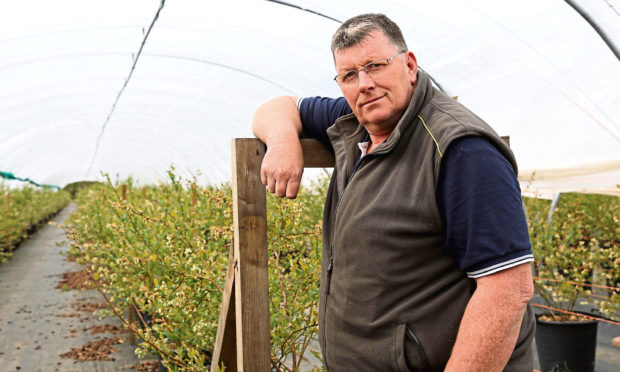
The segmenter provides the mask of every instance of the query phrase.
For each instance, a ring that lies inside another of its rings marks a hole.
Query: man
[[[432,87],[426,74],[418,70],[416,58],[407,47],[398,26],[382,14],[364,14],[343,22],[331,41],[337,74],[336,78],[345,99],[306,98],[297,103],[296,97],[278,97],[258,108],[253,123],[254,134],[268,145],[260,174],[269,191],[281,197],[295,198],[304,166],[298,137],[303,133],[321,140],[335,153],[335,167],[327,197],[324,214],[319,336],[326,368],[331,371],[532,371],[531,344],[534,332],[533,313],[528,303],[533,291],[530,264],[533,260],[516,177],[516,163],[510,150],[487,124],[449,97]]]

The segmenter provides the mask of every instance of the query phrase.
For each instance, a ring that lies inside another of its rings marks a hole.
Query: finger
[[[260,178],[261,176],[261,181],[263,185],[267,185],[267,176],[265,170],[261,169],[263,168],[261,166]]]
[[[276,196],[280,197],[280,198],[285,196],[286,194],[288,179],[284,178],[282,178],[276,182],[276,188],[275,190]]]
[[[300,183],[300,181],[296,179],[290,179],[288,183],[287,182],[286,193],[286,197],[290,199],[295,199],[299,191]]]
[[[276,182],[275,178],[271,177],[269,179],[268,177],[267,188],[269,191],[269,192],[273,194],[275,192]]]

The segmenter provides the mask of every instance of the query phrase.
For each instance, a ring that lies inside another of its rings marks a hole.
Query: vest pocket
[[[396,355],[398,367],[401,372],[430,372],[431,370],[427,356],[419,339],[413,330],[406,324],[401,324],[397,327],[396,338]]]

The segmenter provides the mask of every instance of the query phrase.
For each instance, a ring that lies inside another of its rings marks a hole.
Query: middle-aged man
[[[533,291],[530,263],[533,259],[516,176],[517,165],[510,150],[487,124],[454,100],[432,87],[427,74],[418,70],[416,58],[407,47],[398,26],[382,14],[364,14],[344,22],[332,38],[332,50],[343,99],[279,97],[260,105],[253,122],[254,134],[268,145],[260,174],[270,193],[295,198],[304,167],[299,138],[302,134],[322,140],[335,154],[335,165],[324,211],[319,337],[326,368],[331,371],[532,371],[531,344],[534,332],[533,312],[528,303]]]

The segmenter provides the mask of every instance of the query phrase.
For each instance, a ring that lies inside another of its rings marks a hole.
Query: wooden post
[[[128,191],[127,184],[122,184],[121,187],[122,200],[126,201],[127,199],[127,193]]]
[[[128,318],[128,322],[132,325],[135,325],[135,314],[133,306],[129,306],[127,309]],[[136,340],[135,333],[130,329],[128,329],[128,340],[130,345],[136,345]],[[121,197],[123,201],[127,201],[127,185],[122,183],[121,188]]]
[[[194,184],[192,184],[191,189],[191,204],[192,208],[195,208],[197,203],[197,196],[196,185]]]
[[[10,228],[6,231],[8,232],[7,237],[8,238],[6,251],[8,254],[12,254],[13,248],[12,236],[10,232]],[[13,217],[11,214],[11,195],[10,191],[7,191],[7,197],[6,195],[7,205],[7,215],[9,219]]]
[[[260,168],[266,147],[257,139],[234,139],[232,143],[233,183],[232,187],[233,197],[233,225],[234,233],[232,269],[235,275],[228,274],[225,292],[212,364],[212,372],[220,362],[229,361],[235,357],[231,353],[236,349],[236,369],[226,364],[227,371],[270,371],[270,328],[269,319],[267,229],[266,220],[266,201],[265,188],[260,179]],[[235,343],[227,325],[233,324],[233,320],[235,325]],[[233,306],[236,312],[230,311]]]

